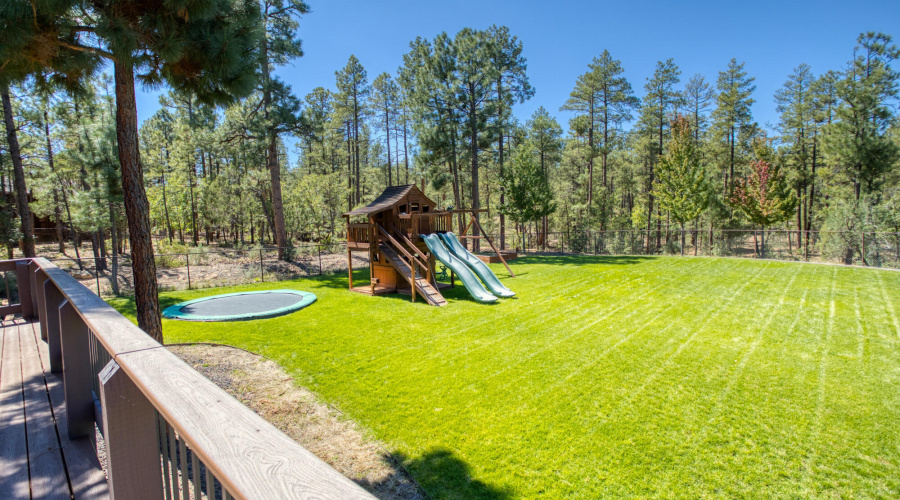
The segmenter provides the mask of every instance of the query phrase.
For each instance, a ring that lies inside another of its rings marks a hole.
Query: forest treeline
[[[388,186],[415,182],[443,206],[491,209],[480,225],[511,247],[525,227],[539,235],[586,230],[641,230],[641,245],[650,253],[678,243],[674,229],[731,229],[771,227],[794,230],[798,247],[809,244],[809,231],[900,231],[898,73],[892,67],[900,51],[888,34],[866,32],[847,44],[848,62],[841,68],[816,69],[800,63],[773,97],[757,95],[753,76],[734,58],[716,75],[682,75],[675,60],[657,61],[652,76],[641,82],[628,81],[622,63],[606,50],[589,62],[565,102],[546,103],[524,121],[516,118],[515,107],[534,97],[521,42],[506,28],[470,29],[412,41],[399,69],[371,77],[355,55],[335,71],[335,79],[300,97],[274,71],[302,54],[298,22],[309,6],[293,0],[218,1],[186,23],[165,10],[126,12],[85,3],[90,16],[67,14],[70,1],[42,4],[49,12],[2,10],[0,21],[10,34],[0,40],[0,75],[6,140],[0,144],[0,178],[6,194],[0,212],[0,245],[32,247],[29,211],[55,221],[60,252],[87,236],[94,257],[118,254],[127,238],[138,269],[149,271],[155,245],[170,244],[278,245],[284,258],[296,242],[340,240],[343,236],[342,213],[371,201]],[[137,126],[134,86],[141,83],[168,87],[157,112]],[[775,99],[780,120],[768,134],[750,113],[756,99]],[[110,29],[103,19],[123,21],[128,28]],[[570,118],[560,124],[548,108]],[[135,280],[137,295],[152,293]],[[48,39],[56,40],[57,48],[48,55]],[[139,320],[145,328],[155,310]]]
[[[520,42],[503,27],[415,40],[396,74],[383,73],[371,79],[355,56],[337,71],[331,88],[318,87],[301,99],[282,94],[278,117],[267,119],[259,112],[266,97],[259,91],[229,106],[217,107],[175,90],[160,98],[160,109],[140,125],[140,145],[152,227],[167,240],[190,244],[276,242],[276,216],[268,158],[275,155],[280,173],[285,233],[288,241],[321,241],[343,237],[341,213],[373,200],[386,186],[416,182],[444,206],[490,208],[494,216],[481,221],[486,231],[506,236],[523,223],[538,232],[645,229],[649,250],[661,249],[674,227],[729,229],[767,227],[798,230],[799,247],[807,230],[900,231],[896,194],[898,177],[897,73],[890,67],[898,49],[885,34],[862,34],[847,67],[817,74],[801,63],[774,97],[781,118],[769,135],[753,118],[754,78],[734,59],[718,75],[682,77],[674,60],[659,61],[653,74],[638,90],[625,78],[623,65],[606,51],[593,60],[574,83],[569,100],[554,106],[572,117],[563,127],[543,106],[522,124],[514,115],[515,105],[533,97]],[[115,105],[108,76],[91,79],[86,93],[76,96],[60,92],[45,94],[30,86],[16,87],[13,115],[19,127],[34,212],[90,235],[98,256],[105,253],[104,238],[121,240],[125,228],[115,135]],[[741,210],[733,189],[752,176],[756,162],[769,162],[788,185],[789,213],[762,221]],[[687,129],[698,175],[692,192],[673,184],[665,157],[674,150],[678,117]],[[680,188],[700,209],[688,219],[672,211]],[[11,162],[6,161],[1,175],[11,180]]]

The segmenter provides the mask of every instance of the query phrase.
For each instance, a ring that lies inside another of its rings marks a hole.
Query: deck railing
[[[375,498],[326,464],[175,356],[68,274],[43,258],[0,261],[0,272],[15,270],[20,303],[0,307],[0,315],[21,313],[26,319],[39,318],[41,336],[48,344],[50,370],[63,376],[69,438],[95,438],[95,423],[104,438],[110,496],[115,499],[187,499]]]
[[[409,238],[414,238],[421,234],[432,234],[436,232],[448,232],[452,230],[452,214],[449,212],[436,212],[432,213],[416,213],[400,215],[398,229],[408,235]]]
[[[369,243],[374,229],[370,224],[364,223],[352,223],[348,225],[348,230],[347,241],[351,243]]]

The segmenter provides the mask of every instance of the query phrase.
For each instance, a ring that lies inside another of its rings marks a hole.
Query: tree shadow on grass
[[[660,257],[656,256],[643,256],[639,255],[623,256],[597,255],[577,255],[555,254],[530,254],[510,262],[511,266],[514,264],[525,265],[532,263],[575,266],[592,265],[634,265],[656,260]]]
[[[433,449],[418,457],[410,458],[398,453],[393,453],[392,458],[410,472],[412,477],[430,498],[441,498],[475,500],[504,500],[512,497],[511,489],[488,484],[471,477],[471,466],[459,458],[452,451],[445,449]],[[360,485],[380,498],[388,498],[389,494],[383,496],[378,493],[382,491],[381,484],[393,482],[390,477],[378,483],[366,483],[357,481]]]

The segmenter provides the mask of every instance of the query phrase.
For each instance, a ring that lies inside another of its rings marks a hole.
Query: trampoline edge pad
[[[204,322],[227,321],[239,321],[271,318],[291,313],[306,307],[317,300],[317,296],[310,292],[288,289],[228,293],[198,298],[176,304],[168,307],[163,311],[162,316],[167,319]],[[298,295],[302,297],[300,301],[283,307],[257,312],[226,315],[207,316],[189,313],[182,311],[185,307],[206,301],[228,297],[233,297],[245,295],[263,295],[266,294],[287,294]]]

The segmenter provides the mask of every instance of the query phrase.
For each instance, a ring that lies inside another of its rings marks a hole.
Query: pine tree
[[[750,143],[755,133],[756,124],[752,122],[751,106],[755,101],[750,97],[756,88],[753,84],[754,78],[749,76],[744,70],[744,63],[739,64],[733,58],[725,71],[719,73],[717,84],[717,107],[712,113],[714,133],[720,142],[724,142],[727,159],[725,163],[725,198],[729,196],[732,191],[735,175],[735,166],[746,158],[750,150]]]
[[[510,34],[508,27],[504,26],[493,26],[488,29],[488,33],[492,40],[492,65],[498,70],[495,84],[497,108],[496,126],[497,130],[499,174],[501,178],[504,174],[504,166],[505,152],[504,141],[510,130],[512,107],[515,102],[522,103],[534,96],[534,90],[531,86],[526,73],[526,59],[522,56],[523,46],[522,42]],[[505,248],[506,229],[505,222],[505,214],[500,213],[500,245],[501,249]],[[505,190],[501,184],[500,191],[500,204],[505,203]]]
[[[797,246],[802,244],[801,236],[803,228],[807,226],[807,220],[809,216],[809,192],[815,179],[815,165],[817,158],[817,128],[815,119],[816,105],[814,90],[815,79],[808,65],[802,64],[794,70],[782,88],[775,93],[776,110],[781,113],[779,127],[782,135],[781,141],[786,151],[785,164],[789,171],[799,202],[797,208]]]
[[[217,0],[200,3],[182,0],[160,3],[72,0],[68,2],[45,2],[12,12],[2,11],[4,25],[33,26],[23,45],[38,47],[53,57],[42,58],[13,55],[8,67],[21,69],[23,74],[32,74],[43,80],[76,83],[95,69],[102,59],[111,60],[114,71],[116,105],[116,129],[125,205],[131,244],[138,325],[148,334],[162,342],[162,334],[148,206],[139,147],[135,90],[135,79],[150,85],[168,84],[176,91],[195,94],[203,102],[224,102],[250,90],[256,79],[255,64],[260,37],[258,5],[239,0]]]
[[[392,123],[396,123],[398,116],[397,105],[399,97],[399,88],[388,73],[382,73],[373,81],[372,88],[373,92],[372,99],[372,106],[377,114],[385,135],[385,140],[387,155],[387,186],[394,186],[392,172],[391,139]],[[398,163],[397,183],[400,183],[399,161]]]
[[[563,145],[562,140],[562,129],[558,122],[543,107],[539,107],[526,124],[527,139],[533,146],[536,153],[537,153],[542,174],[548,179],[560,162]],[[548,214],[541,217],[541,242],[545,245],[549,229]],[[501,207],[504,202],[501,198]]]
[[[21,150],[18,138],[18,127],[14,119],[9,85],[0,75],[0,97],[4,119],[4,125],[9,152],[13,167],[17,206],[23,244],[23,252],[25,257],[35,257],[34,234],[34,223],[31,210],[28,201],[29,192],[26,183]]]
[[[593,206],[594,182],[594,160],[598,154],[594,137],[599,108],[598,99],[599,83],[593,70],[589,65],[589,71],[579,76],[569,98],[559,110],[572,111],[580,113],[577,117],[585,116],[585,120],[579,120],[586,124],[587,153],[586,158],[587,173],[586,196],[586,205],[589,215]]]
[[[599,151],[602,158],[602,183],[603,187],[608,187],[608,159],[618,135],[621,124],[632,120],[632,111],[638,108],[640,104],[639,100],[634,96],[631,85],[623,75],[624,71],[620,61],[613,59],[608,51],[604,51],[599,58],[595,58],[590,66],[591,72],[597,88],[597,102],[598,108],[597,119],[600,135]]]
[[[651,139],[655,139],[654,150],[648,161],[649,173],[647,188],[648,194],[647,228],[648,232],[648,252],[650,244],[649,235],[652,228],[651,221],[653,213],[655,199],[652,190],[655,177],[655,166],[664,151],[663,146],[667,133],[666,128],[670,123],[670,116],[681,103],[683,98],[675,88],[679,81],[680,70],[671,58],[665,61],[658,61],[653,76],[648,78],[645,87],[646,94],[643,101],[641,121],[645,132]],[[661,246],[661,227],[662,219],[659,207],[657,207],[656,247]]]
[[[671,124],[672,134],[666,154],[660,158],[657,168],[656,184],[652,193],[657,199],[661,208],[668,211],[672,219],[679,224],[681,231],[681,254],[684,255],[685,235],[685,223],[695,220],[709,205],[709,193],[705,170],[701,164],[696,142],[692,135],[692,130],[689,120],[679,114]]]
[[[534,143],[527,140],[514,149],[510,164],[501,180],[508,195],[505,204],[499,209],[519,225],[537,221],[551,214],[556,210],[556,206],[547,176],[542,170],[540,163],[536,158],[541,156]]]
[[[368,100],[371,93],[371,88],[368,83],[366,71],[355,55],[351,55],[346,66],[342,70],[335,73],[337,86],[339,92],[336,97],[337,106],[348,116],[348,125],[347,129],[348,145],[351,149],[351,159],[349,175],[352,184],[355,184],[355,191],[351,193],[351,207],[361,203],[362,199],[361,193],[360,146],[360,128],[368,113]]]
[[[696,74],[690,78],[685,87],[684,94],[685,103],[691,120],[691,124],[694,134],[694,139],[699,143],[701,135],[705,132],[708,125],[708,116],[707,109],[715,102],[716,96],[715,91],[702,75]]]
[[[267,146],[266,160],[270,179],[272,214],[278,258],[283,261],[288,244],[285,226],[281,174],[281,167],[279,162],[278,141],[281,134],[296,131],[300,125],[299,121],[300,101],[292,94],[290,86],[272,74],[273,69],[303,55],[301,42],[296,36],[296,31],[299,25],[298,17],[310,11],[308,5],[300,0],[261,0],[263,37],[261,38],[260,63],[261,69],[260,90],[262,94],[262,108]]]
[[[892,103],[897,96],[900,74],[891,67],[891,63],[900,56],[900,50],[890,36],[880,33],[867,32],[859,36],[854,58],[842,79],[836,82],[835,89],[840,102],[835,115],[836,121],[831,125],[826,145],[830,155],[839,168],[852,184],[855,198],[857,202],[865,195],[878,192],[884,180],[884,174],[900,159],[900,150],[887,134],[895,118],[891,109]]]

